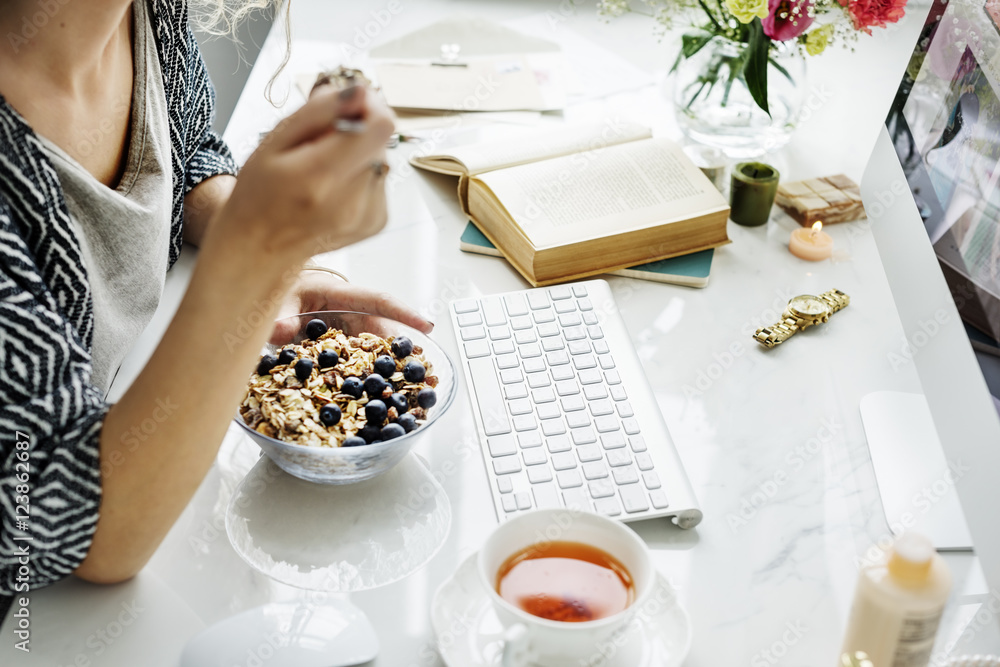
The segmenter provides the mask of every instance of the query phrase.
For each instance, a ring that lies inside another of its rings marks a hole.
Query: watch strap
[[[816,297],[829,304],[831,310],[831,314],[836,312],[846,307],[850,302],[850,297],[845,293],[837,289],[832,289]]]
[[[780,322],[769,327],[763,327],[757,330],[753,336],[756,341],[768,348],[772,348],[788,339],[798,331],[799,327],[797,321],[791,317],[787,317]]]

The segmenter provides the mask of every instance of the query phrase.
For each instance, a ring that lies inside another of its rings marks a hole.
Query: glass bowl
[[[438,399],[436,404],[428,410],[426,422],[417,429],[391,440],[355,447],[320,447],[295,444],[266,436],[250,428],[237,413],[235,421],[276,465],[290,474],[308,481],[329,484],[350,484],[373,478],[390,470],[422,439],[427,437],[434,425],[452,404],[456,391],[455,366],[442,348],[424,334],[398,321],[366,313],[342,311],[322,311],[301,314],[277,321],[276,332],[285,332],[277,346],[273,341],[265,346],[264,353],[273,354],[283,345],[299,342],[306,338],[305,331],[306,324],[313,319],[323,320],[329,327],[339,329],[349,336],[372,333],[384,338],[406,336],[423,349],[423,356],[428,361],[439,381],[435,389]]]

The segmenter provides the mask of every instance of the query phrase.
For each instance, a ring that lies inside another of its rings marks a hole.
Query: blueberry
[[[301,382],[305,382],[311,375],[314,365],[312,359],[300,359],[294,366],[296,376]]]
[[[284,348],[280,353],[277,359],[277,365],[285,365],[289,364],[294,361],[297,355],[293,348]]]
[[[363,385],[361,380],[357,377],[352,376],[345,379],[340,390],[343,393],[349,395],[354,398],[357,399],[361,397],[363,392]]]
[[[399,425],[407,432],[414,430],[417,426],[416,419],[414,415],[410,413],[405,413],[400,415],[396,422]]]
[[[417,399],[417,403],[421,408],[428,409],[434,406],[437,401],[436,393],[434,389],[429,387],[425,387],[418,392]]]
[[[331,403],[322,407],[319,412],[320,421],[327,427],[333,426],[339,423],[342,415],[341,410],[337,405]]]
[[[371,398],[379,398],[388,385],[383,376],[377,373],[373,373],[365,379],[363,386],[365,393]]]
[[[382,427],[381,432],[381,436],[384,441],[390,440],[404,435],[405,431],[403,427],[398,424],[391,423]]]
[[[263,355],[260,360],[256,370],[256,373],[261,376],[269,374],[274,367],[278,364],[278,359],[272,355]]]
[[[383,355],[374,360],[374,371],[385,378],[391,377],[396,371],[395,361],[389,355]]]
[[[395,408],[400,415],[408,410],[408,400],[406,395],[400,392],[398,392],[390,395],[388,399],[388,405]]]
[[[407,337],[401,336],[395,338],[392,343],[391,348],[394,355],[398,358],[402,359],[410,355],[413,350],[413,342]]]
[[[333,350],[323,350],[318,357],[319,368],[324,369],[334,367],[339,361],[339,356],[337,352]]]
[[[313,319],[307,323],[305,331],[307,337],[314,340],[319,338],[328,331],[328,326],[323,320],[317,319]]]
[[[363,446],[367,444],[366,440],[362,437],[356,436],[349,436],[343,441],[342,447],[352,447]]]
[[[357,435],[361,438],[363,438],[366,443],[370,444],[381,439],[381,431],[380,427],[373,424],[366,424],[363,428],[359,430]]]
[[[417,361],[410,361],[404,366],[403,370],[404,380],[412,383],[423,382],[426,372],[425,366]]]
[[[365,414],[367,421],[371,424],[381,424],[387,419],[387,408],[384,402],[380,400],[370,400],[365,406]]]

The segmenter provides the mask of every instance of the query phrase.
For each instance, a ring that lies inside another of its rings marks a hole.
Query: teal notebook
[[[639,265],[629,268],[608,272],[611,275],[621,276],[679,285],[702,288],[708,284],[714,252],[714,248],[685,255]],[[500,257],[504,256],[470,220],[461,236],[460,245],[461,250],[472,253]]]

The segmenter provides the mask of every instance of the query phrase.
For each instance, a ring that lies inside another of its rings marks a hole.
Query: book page
[[[609,236],[696,216],[728,206],[726,201],[705,176],[685,156],[679,146],[667,139],[650,139],[483,174],[477,178],[491,189],[537,249],[552,247]]]
[[[609,118],[603,122],[591,125],[544,128],[509,138],[455,147],[445,153],[412,157],[410,162],[417,166],[430,166],[435,160],[457,162],[463,165],[467,174],[473,175],[556,157],[587,152],[588,154],[605,147],[652,137],[650,128],[616,118]]]

